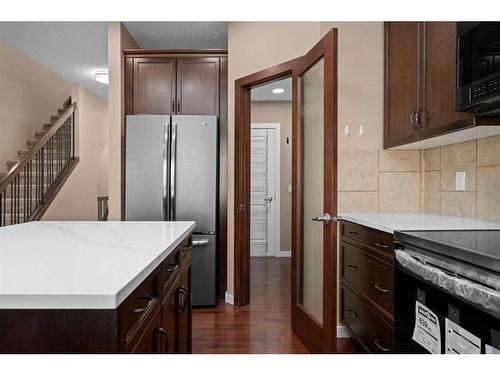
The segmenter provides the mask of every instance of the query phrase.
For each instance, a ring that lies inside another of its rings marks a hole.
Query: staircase
[[[71,103],[71,97],[64,103],[63,108],[58,110],[57,115],[51,116],[49,123],[43,124],[40,130],[36,131],[33,139],[27,140],[25,149],[17,151],[18,160],[7,161],[7,172],[0,172],[0,227],[8,225],[21,223],[40,219],[78,162],[74,152],[75,134],[74,114],[76,109],[76,103]]]

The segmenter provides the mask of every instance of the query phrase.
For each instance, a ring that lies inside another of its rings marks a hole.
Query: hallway
[[[290,282],[291,258],[251,257],[251,303],[243,307],[233,307],[220,300],[216,308],[193,309],[193,354],[201,354],[288,353],[309,353],[301,342],[292,332],[290,328]],[[338,349],[340,353],[357,353],[359,349],[352,339],[338,339]]]

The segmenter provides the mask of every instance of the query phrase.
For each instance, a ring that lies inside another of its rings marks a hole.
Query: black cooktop
[[[453,258],[500,273],[500,230],[468,230],[466,231],[407,231],[401,232],[395,231],[394,236],[395,240],[405,245],[412,246]]]

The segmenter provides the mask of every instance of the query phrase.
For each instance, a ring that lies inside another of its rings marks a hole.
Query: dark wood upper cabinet
[[[386,147],[415,141],[417,137],[412,116],[419,107],[419,66],[418,62],[419,22],[391,22],[385,24],[385,119],[384,146]]]
[[[498,125],[499,121],[491,116],[475,116],[469,112],[455,112],[456,59],[456,22],[385,22],[385,58],[384,149],[404,145],[476,126]],[[438,145],[439,141],[432,144]]]
[[[177,58],[177,113],[187,115],[219,115],[219,58],[214,58],[206,57],[204,58]]]
[[[455,111],[456,56],[456,22],[423,22],[422,27],[424,51],[423,56],[423,67],[424,71],[423,94],[425,112],[422,119],[422,136],[431,135],[447,130],[454,126],[466,126],[473,122],[473,114]]]
[[[176,62],[174,58],[135,58],[133,61],[133,114],[174,114],[174,110],[176,95]]]

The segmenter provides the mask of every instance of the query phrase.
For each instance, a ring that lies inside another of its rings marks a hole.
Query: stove
[[[466,231],[404,231],[394,233],[395,243],[395,343],[396,351],[402,353],[477,353],[500,353],[500,230],[468,230]]]
[[[427,250],[440,255],[468,263],[472,265],[481,267],[488,270],[500,273],[500,230],[471,230],[467,231],[415,231],[395,232],[394,237],[396,241],[411,246]]]

